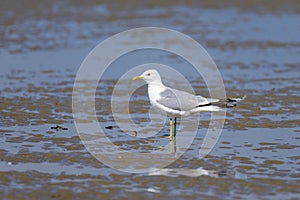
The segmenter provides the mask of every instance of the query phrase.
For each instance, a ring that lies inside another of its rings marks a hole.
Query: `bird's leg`
[[[172,141],[173,137],[173,129],[172,131],[173,127],[173,122],[171,117],[170,120],[170,141]]]
[[[177,120],[175,116],[174,121],[174,138],[176,138],[176,125],[177,123],[176,122]]]

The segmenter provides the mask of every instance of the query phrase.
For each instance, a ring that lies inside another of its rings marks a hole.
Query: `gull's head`
[[[148,84],[153,83],[161,84],[161,79],[160,75],[157,70],[151,69],[149,70],[148,70],[144,72],[139,76],[135,76],[132,80],[137,80],[142,79],[148,83]]]

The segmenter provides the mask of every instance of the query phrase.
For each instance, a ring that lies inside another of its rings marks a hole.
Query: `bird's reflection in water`
[[[191,169],[173,168],[175,169],[168,168],[158,169],[154,169],[154,171],[150,172],[149,175],[158,176],[160,175],[165,176],[176,177],[180,175],[192,177],[207,176],[218,178],[226,175],[223,174],[225,173],[220,172],[213,170],[208,170],[201,167],[200,167],[196,169]],[[172,140],[170,140],[169,147],[170,154],[176,154],[177,147],[176,146],[176,137]]]
[[[172,139],[174,140],[170,140],[170,153],[176,153],[176,138]]]
[[[178,168],[170,169],[171,168],[158,169],[149,173],[149,175],[160,175],[167,176],[176,177],[180,175],[192,177],[196,177],[203,176],[203,175],[212,177],[217,178],[219,177],[219,173],[216,171],[212,170],[208,170],[204,169],[201,167],[200,167],[196,169],[182,169]]]

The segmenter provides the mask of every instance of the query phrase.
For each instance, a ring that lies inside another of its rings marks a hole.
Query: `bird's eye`
[[[150,73],[148,73],[147,76],[150,76]]]

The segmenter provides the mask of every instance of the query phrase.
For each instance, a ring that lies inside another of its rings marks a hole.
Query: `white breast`
[[[149,84],[148,87],[148,94],[150,101],[151,104],[154,105],[156,104],[156,101],[160,99],[160,95],[158,95],[166,89],[163,86],[159,85],[155,85]]]

